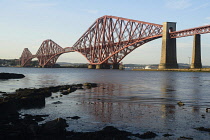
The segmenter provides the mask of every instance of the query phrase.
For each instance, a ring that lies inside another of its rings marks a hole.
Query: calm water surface
[[[53,93],[54,99],[50,98],[46,98],[46,106],[40,109],[35,109],[21,110],[20,113],[41,114],[50,114],[46,121],[58,118],[59,117],[65,118],[69,124],[68,130],[81,131],[94,131],[102,128],[108,125],[114,126],[122,130],[127,130],[136,133],[142,133],[148,131],[153,131],[159,135],[154,139],[169,139],[164,137],[161,135],[168,133],[174,135],[168,138],[171,139],[175,139],[183,136],[198,139],[209,139],[210,137],[209,132],[200,132],[194,129],[196,127],[201,127],[201,126],[210,128],[210,113],[206,113],[205,109],[210,107],[210,73],[184,72],[164,72],[140,71],[100,70],[64,68],[41,68],[4,68],[0,67],[0,72],[12,72],[24,74],[26,77],[22,79],[2,80],[0,82],[0,91],[7,92],[13,92],[19,88],[34,88],[68,84],[91,82],[98,83],[100,87],[83,90],[78,90],[68,95],[60,97],[60,93]],[[80,116],[80,120],[72,120],[65,117]],[[178,100],[186,104],[181,107],[177,105]],[[63,104],[51,104],[57,101],[61,101]]]

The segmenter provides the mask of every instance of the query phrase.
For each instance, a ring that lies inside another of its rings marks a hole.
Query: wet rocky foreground
[[[64,96],[79,89],[84,89],[84,88],[88,89],[93,88],[98,86],[94,83],[86,83],[84,84],[66,85],[49,87],[36,89],[28,89],[30,88],[20,89],[16,90],[16,92],[11,94],[4,93],[0,100],[0,113],[1,111],[0,120],[0,139],[51,139],[49,140],[58,139],[67,139],[76,140],[85,139],[96,140],[100,139],[105,140],[117,139],[121,140],[130,139],[143,138],[141,139],[153,138],[158,135],[150,131],[142,134],[134,134],[130,132],[120,130],[112,126],[107,126],[100,130],[93,132],[82,132],[70,131],[66,131],[67,124],[65,119],[61,118],[58,118],[54,120],[48,121],[42,124],[38,124],[50,115],[41,115],[21,114],[17,111],[24,108],[26,109],[35,108],[40,108],[45,106],[45,98],[51,96],[55,92],[60,92]],[[68,117],[74,119],[80,119],[79,116]],[[55,104],[59,104],[59,102],[55,102]]]
[[[39,123],[49,117],[49,114],[41,115],[21,114],[17,112],[21,109],[25,109],[40,108],[44,107],[46,103],[45,98],[49,97],[53,98],[52,94],[58,92],[63,96],[67,95],[78,90],[97,88],[95,87],[99,86],[95,83],[86,83],[84,84],[64,85],[47,87],[43,88],[29,89],[30,88],[20,89],[17,90],[13,93],[4,93],[0,100],[0,113],[1,111],[0,120],[0,139],[47,139],[53,140],[54,139],[65,139],[78,140],[82,139],[97,140],[99,139],[104,140],[111,140],[115,139],[120,140],[135,139],[154,139],[161,135],[161,138],[169,138],[175,135],[172,133],[165,133],[165,134],[149,131],[142,133],[133,133],[126,131],[120,130],[113,126],[106,126],[103,128],[93,132],[79,132],[76,130],[67,131],[66,128],[72,126],[68,126],[66,119],[62,118],[58,118],[53,120],[47,121],[41,124]],[[208,133],[210,132],[210,128],[200,126],[193,128],[197,131]],[[65,117],[71,119],[80,121],[80,116],[72,116],[70,117]],[[182,140],[189,139],[193,139],[193,137],[181,136],[177,139]],[[184,106],[184,103],[178,101],[177,106]],[[57,101],[52,104],[60,104],[63,102]],[[208,108],[205,112],[209,112]]]

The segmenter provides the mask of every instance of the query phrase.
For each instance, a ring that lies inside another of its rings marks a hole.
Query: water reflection
[[[201,83],[200,81],[202,80],[197,76],[195,74],[192,78],[192,84],[193,86],[191,90],[192,90],[191,95],[192,93],[191,100],[192,104],[192,108],[193,112],[199,113],[200,111],[199,103],[201,99],[201,94],[200,90],[201,86],[200,87]]]
[[[147,101],[146,99],[142,98],[142,95],[136,96],[137,94],[133,92],[130,92],[131,88],[125,88],[125,85],[117,84],[105,83],[100,85],[100,86],[96,88],[90,89],[87,91],[85,91],[84,96],[81,96],[80,100],[82,103],[81,109],[79,110],[85,110],[91,114],[88,114],[94,117],[93,121],[100,123],[103,123],[115,125],[122,127],[128,127],[133,126],[133,128],[138,127],[143,127],[148,128],[152,125],[155,126],[160,127],[162,122],[158,121],[155,125],[153,120],[159,120],[160,112],[160,108],[159,107],[152,104],[146,103]],[[151,99],[147,99],[150,101],[151,103]],[[132,131],[136,131],[135,129]]]
[[[37,81],[41,82],[38,84],[46,86],[47,85],[58,85],[59,84],[58,79],[59,78],[55,75],[47,74],[42,74],[37,77]]]
[[[164,129],[168,129],[172,126],[170,125],[175,125],[176,113],[175,109],[176,107],[176,103],[175,105],[176,99],[176,75],[177,77],[176,73],[170,72],[172,73],[165,73],[163,76],[161,83],[161,96],[163,99],[163,101],[161,105],[162,118],[164,122],[163,125],[166,128]]]
[[[158,92],[158,88],[154,87],[150,88],[145,88],[148,90],[138,90],[146,86],[142,84],[130,85],[117,84],[107,83],[102,83],[99,87],[91,89],[85,91],[83,95],[80,99],[83,103],[81,110],[87,110],[94,118],[93,120],[100,123],[111,123],[117,125],[124,124],[129,124],[135,127],[143,127],[148,128],[152,125],[157,128],[160,128],[166,130],[170,129],[173,125],[175,126],[180,125],[178,121],[182,122],[183,120],[179,112],[182,107],[177,106],[177,102],[181,99],[177,95],[185,94],[185,92],[180,93],[180,86],[186,86],[188,92],[191,90],[190,94],[185,95],[191,97],[191,102],[197,102],[196,104],[192,106],[194,113],[199,111],[197,99],[200,98],[199,92],[199,88],[193,88],[189,89],[190,85],[198,85],[199,77],[184,84],[182,83],[182,79],[178,81],[179,73],[168,72],[170,73],[162,73],[160,80],[153,80],[160,83],[160,98],[156,95]],[[185,100],[187,98],[182,98]]]
[[[163,104],[161,105],[161,109],[163,113],[162,117],[168,119],[166,118],[174,119],[175,115],[175,109],[174,111],[175,107],[174,103],[176,100],[176,73],[172,73],[174,72],[170,73],[166,73],[162,76],[165,76],[162,78],[161,91],[162,92],[161,95],[163,99]]]

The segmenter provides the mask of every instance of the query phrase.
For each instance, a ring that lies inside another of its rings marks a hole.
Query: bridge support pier
[[[96,69],[110,69],[110,65],[108,64],[104,64],[106,63],[102,64],[98,64],[96,65]]]
[[[122,64],[116,63],[112,65],[112,69],[118,69],[123,70],[124,68],[124,66]]]
[[[200,34],[196,34],[195,36],[194,34],[193,46],[192,59],[190,68],[202,68],[201,57],[201,47]]]
[[[93,65],[89,64],[88,67],[88,69],[96,69],[96,65]]]
[[[115,63],[113,64],[112,65],[112,69],[119,69],[119,63]]]
[[[161,60],[159,65],[159,69],[167,69],[178,68],[177,60],[176,49],[176,38],[170,38],[169,30],[170,31],[176,31],[176,23],[174,22],[164,22],[163,25],[162,42],[162,43]]]

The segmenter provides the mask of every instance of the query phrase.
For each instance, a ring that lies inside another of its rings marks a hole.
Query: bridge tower
[[[201,47],[200,34],[195,34],[194,37],[193,45],[192,60],[191,67],[189,68],[202,68],[201,57]]]
[[[164,22],[163,25],[162,39],[162,43],[161,60],[159,65],[159,69],[167,69],[178,68],[177,60],[176,49],[176,38],[170,38],[170,32],[175,31],[176,31],[176,23],[174,22]]]

